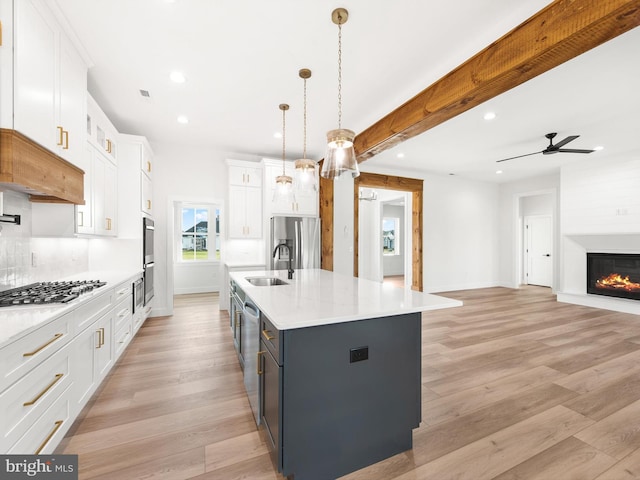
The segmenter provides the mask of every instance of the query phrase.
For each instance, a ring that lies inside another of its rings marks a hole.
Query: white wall
[[[558,299],[562,301],[640,314],[640,303],[628,300],[586,295],[586,252],[623,253],[640,253],[640,157],[609,158],[605,163],[596,158],[568,165],[562,168],[561,175],[562,193],[561,202],[562,222],[561,243],[563,261],[560,293]]]
[[[499,238],[499,252],[498,265],[499,285],[516,289],[520,283],[520,268],[522,261],[519,247],[522,241],[521,230],[521,221],[523,214],[521,207],[531,214],[535,211],[547,212],[549,201],[551,205],[551,212],[554,218],[554,252],[559,252],[559,216],[557,212],[557,198],[560,185],[560,174],[537,177],[520,181],[501,184],[499,188],[498,232]],[[553,286],[558,285],[559,269],[562,262],[557,254],[554,263],[554,279]]]
[[[424,221],[423,230],[423,284],[425,292],[439,292],[495,286],[499,284],[498,269],[498,185],[467,180],[459,177],[427,174],[421,172],[389,170],[362,164],[361,169],[368,172],[424,179],[423,204]]]
[[[334,236],[333,259],[333,272],[353,276],[354,252],[353,237],[354,213],[353,196],[354,182],[350,175],[343,175],[334,181]]]
[[[208,289],[219,288],[221,265],[211,262],[208,267],[194,267],[199,271],[190,273],[181,268],[174,272],[172,244],[173,244],[173,207],[175,202],[214,203],[221,206],[221,239],[222,261],[236,261],[247,251],[246,256],[255,255],[262,256],[263,242],[230,241],[226,239],[226,203],[228,196],[228,174],[225,160],[229,158],[259,162],[260,158],[212,149],[170,144],[153,144],[152,146],[155,156],[154,184],[153,199],[156,206],[154,217],[156,230],[155,243],[155,282],[154,315],[171,314],[173,309],[173,287],[175,274],[184,282],[189,275],[198,276],[210,284]]]
[[[88,270],[88,248],[89,240],[76,238],[36,238],[32,236],[32,206],[26,194],[6,190],[3,195],[4,201],[4,214],[21,215],[21,224],[17,225],[6,223],[0,223],[0,291],[39,281],[53,281]]]

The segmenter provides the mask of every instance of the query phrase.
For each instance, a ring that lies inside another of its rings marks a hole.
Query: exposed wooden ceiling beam
[[[380,120],[356,136],[354,146],[359,163],[375,155],[448,120],[462,113],[619,35],[640,25],[640,0],[556,0],[523,23]]]

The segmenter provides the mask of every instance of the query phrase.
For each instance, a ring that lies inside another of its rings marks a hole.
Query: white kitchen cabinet
[[[81,234],[95,234],[94,215],[94,183],[95,179],[94,172],[94,161],[93,146],[86,141],[84,154],[81,159],[80,168],[84,169],[84,193],[85,205],[76,205],[76,233]]]
[[[244,162],[228,160],[229,172],[229,193],[228,226],[229,238],[262,238],[262,225],[263,221],[262,210],[262,170],[249,162]]]
[[[151,179],[145,175],[141,175],[141,211],[151,216],[153,212],[152,207],[153,207],[152,198],[152,191],[153,193],[152,183]]]
[[[152,217],[154,212],[152,174],[153,152],[146,138],[142,136],[128,135],[119,135],[118,184],[120,189],[118,193],[119,197],[118,203],[119,207],[119,236],[125,238],[141,238],[142,232],[142,216]]]
[[[86,113],[86,130],[88,140],[110,159],[112,162],[117,163],[117,154],[118,132],[109,119],[91,95],[87,93],[86,96],[87,100]]]
[[[100,151],[95,148],[91,149],[93,172],[94,234],[104,236],[117,236],[118,232],[117,215],[118,217],[118,174],[116,166]]]
[[[42,0],[21,0],[13,2],[13,37],[8,41],[13,41],[13,57],[9,60],[6,55],[2,60],[2,69],[13,69],[13,85],[6,85],[9,77],[2,77],[3,87],[13,92],[13,117],[10,121],[8,116],[2,116],[2,127],[15,129],[74,165],[78,165],[83,152],[85,137],[83,129],[87,80],[87,66],[75,47],[66,36],[46,2]],[[3,11],[10,8],[5,3]]]
[[[276,177],[282,175],[282,160],[263,159],[264,170],[265,174],[265,194],[264,198],[265,208],[265,217],[269,218],[274,215],[303,216],[307,216],[318,217],[318,199],[317,184],[315,191],[300,190],[296,188],[295,181],[295,173],[294,162],[285,161],[285,175],[291,176],[294,182],[294,189],[295,201],[287,201],[280,199],[275,195],[276,187]],[[317,182],[318,174],[316,165],[316,173],[315,177]]]
[[[229,184],[232,185],[255,187],[262,188],[262,171],[261,167],[253,165],[247,165],[248,162],[235,162],[229,161]]]

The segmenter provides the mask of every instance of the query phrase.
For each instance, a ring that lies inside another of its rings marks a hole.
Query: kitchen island
[[[257,420],[264,426],[277,469],[284,475],[300,480],[328,479],[338,477],[412,448],[412,431],[421,422],[421,316],[423,311],[460,306],[462,302],[316,269],[296,271],[293,279],[287,279],[287,271],[250,271],[230,273],[232,282],[260,312],[256,343],[256,373],[245,366],[245,376],[259,374],[259,414]],[[267,286],[252,285],[250,278],[276,278],[285,284]]]

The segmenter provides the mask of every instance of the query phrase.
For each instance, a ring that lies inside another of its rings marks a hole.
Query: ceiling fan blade
[[[553,145],[552,149],[555,150],[560,148],[563,146],[579,137],[579,135],[571,135],[562,140],[554,145]]]
[[[542,151],[538,151],[538,152],[529,153],[529,154],[522,155],[511,157],[496,161],[496,163],[504,162],[505,161],[519,158],[533,155],[541,153],[543,153]]]
[[[566,153],[590,153],[594,152],[594,150],[580,149],[559,149],[556,151]]]

